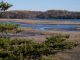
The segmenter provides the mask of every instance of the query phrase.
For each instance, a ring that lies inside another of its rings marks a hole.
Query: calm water
[[[10,21],[10,23],[18,24],[22,25],[20,26],[23,27],[27,28],[27,27],[31,28],[35,30],[54,30],[61,31],[59,30],[66,31],[80,31],[80,30],[79,30],[76,28],[80,28],[80,25],[73,25],[65,24],[67,25],[63,24],[28,24],[21,22]],[[80,22],[80,19],[79,19],[76,21],[74,20],[76,19],[72,20],[67,20],[70,21],[79,22]],[[9,23],[7,22],[3,22],[4,23]],[[63,21],[62,19],[61,21]],[[1,23],[2,23],[2,22],[1,22]]]
[[[61,24],[63,25],[59,24],[23,24],[20,26],[25,27],[31,27],[32,29],[39,30],[55,30],[60,31],[58,30],[71,31],[80,31],[76,29],[79,28],[80,28],[80,26],[78,25],[67,25]]]
[[[76,22],[80,22],[80,19],[41,19],[37,18],[35,19],[36,18],[30,20],[48,20],[59,21],[67,21]]]

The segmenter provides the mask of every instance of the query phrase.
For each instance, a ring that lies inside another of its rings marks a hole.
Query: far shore
[[[80,25],[80,22],[76,22],[68,21],[58,21],[54,20],[56,21],[52,20],[37,20],[25,19],[0,19],[0,21],[13,21],[26,23],[31,24],[71,24]]]

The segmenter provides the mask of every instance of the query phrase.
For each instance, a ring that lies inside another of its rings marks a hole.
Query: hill
[[[21,19],[32,18],[30,19],[36,18],[49,19],[54,19],[52,18],[57,19],[80,19],[80,12],[75,12],[63,10],[49,10],[44,12],[40,11],[24,11],[26,10],[22,11],[17,10],[19,11],[14,10],[16,11],[8,11],[0,13],[0,18],[10,18],[17,19]]]

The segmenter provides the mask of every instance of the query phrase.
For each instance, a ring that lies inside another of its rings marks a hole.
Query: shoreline
[[[80,25],[80,22],[76,22],[68,21],[58,21],[54,20],[56,21],[52,20],[37,20],[25,19],[0,19],[0,21],[13,21],[26,23],[31,24],[67,24],[76,25]]]
[[[24,37],[25,38],[34,38],[36,40],[37,38],[39,42],[40,39],[41,41],[44,40],[45,36],[47,36],[57,34],[71,34],[69,35],[73,37],[69,38],[72,40],[72,39],[74,40],[78,40],[79,42],[80,38],[80,31],[71,32],[63,31],[50,31],[52,30],[46,31],[38,30],[34,30],[30,28],[22,28],[25,32],[29,32],[33,34],[33,33],[37,33],[42,34],[44,35],[40,35],[34,36],[36,35],[32,36]],[[80,22],[74,23],[76,22],[71,22],[67,21],[69,22],[65,21],[55,21],[49,20],[51,21],[47,20],[43,21],[45,20],[31,20],[25,19],[27,20],[23,19],[24,20],[20,19],[0,19],[0,21],[13,21],[26,23],[33,24],[37,24],[35,23],[40,24],[38,23],[45,24],[76,24],[80,25]],[[78,29],[80,29],[79,27]]]

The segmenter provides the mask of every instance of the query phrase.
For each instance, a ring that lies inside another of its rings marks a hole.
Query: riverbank
[[[44,41],[45,41],[46,37],[58,34],[66,35],[70,35],[69,41],[68,39],[67,41],[77,42],[80,43],[80,32],[72,32],[58,31],[48,31],[34,30],[30,29],[28,30],[26,29],[27,32],[31,32],[40,33],[44,35],[39,35],[33,36],[23,37],[25,38],[34,40],[36,42],[40,43]],[[80,60],[80,45],[75,48],[70,50],[66,50],[62,52],[57,53],[56,56],[61,60]]]
[[[64,21],[66,20],[62,21],[58,20],[59,21],[53,20],[37,20],[25,19],[0,19],[0,21],[13,21],[26,23],[31,24],[73,24],[80,25],[80,22],[66,21],[68,20]]]
[[[66,35],[70,35],[70,37],[68,41],[75,41],[79,43],[80,43],[80,31],[71,32],[69,31],[52,31],[48,30],[46,31],[42,30],[44,31],[40,30],[34,30],[31,28],[22,28],[23,32],[20,33],[22,34],[12,35],[11,36],[12,38],[16,38],[25,39],[31,39],[35,41],[36,42],[40,43],[44,41],[45,41],[46,37],[58,34]],[[24,20],[20,19],[0,19],[0,21],[13,21],[26,23],[31,24],[41,24],[39,23],[44,24],[76,24],[80,25],[80,22],[76,22],[66,21],[55,21],[49,20],[51,21],[47,20],[34,20],[22,19]],[[58,57],[62,60],[80,60],[80,46],[79,46],[75,48],[70,50],[61,52],[56,55]],[[80,29],[79,27],[78,29]]]
[[[42,35],[43,36],[53,35],[53,34],[70,34],[70,36],[73,36],[73,37],[71,37],[71,41],[73,38],[74,40],[80,40],[80,31],[70,32],[70,31],[68,32],[68,31],[53,31],[53,30],[52,31],[51,30],[46,30],[46,31],[43,30],[43,31],[42,30],[34,30],[32,28],[22,28],[25,32],[23,32],[26,33],[25,35],[26,35],[25,37],[34,37],[36,39],[37,37],[34,35],[41,36]],[[74,24],[74,25],[77,24],[80,25],[80,22],[77,22],[76,23],[71,21],[54,21],[54,20],[29,20],[29,19],[0,19],[0,21],[16,21],[16,22],[28,23],[28,24],[40,24],[41,23],[41,24]],[[40,38],[38,40],[44,40],[44,37],[43,37],[43,39],[41,39]],[[27,35],[27,33],[26,32],[31,33]],[[78,30],[80,30],[80,28],[77,28]],[[32,35],[30,36],[30,35]],[[29,36],[28,35],[29,35]],[[21,37],[21,36],[20,36]],[[24,36],[23,37],[24,37]],[[75,39],[76,38],[76,39]]]

